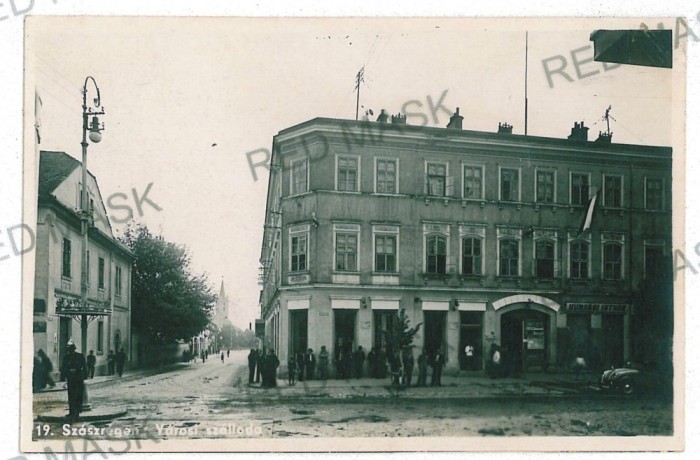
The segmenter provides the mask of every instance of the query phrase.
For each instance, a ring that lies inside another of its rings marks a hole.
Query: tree
[[[210,322],[209,314],[216,302],[216,296],[209,286],[206,275],[193,275],[190,270],[191,259],[185,247],[166,241],[162,236],[153,236],[146,226],[139,225],[127,227],[121,242],[131,249],[135,257],[132,273],[132,326],[135,331],[141,334],[153,344],[166,344],[181,339],[187,339],[200,333]]]
[[[400,366],[400,354],[402,351],[409,350],[412,345],[414,337],[420,329],[421,323],[412,328],[410,325],[410,321],[404,309],[400,309],[397,314],[396,321],[393,322],[391,327],[383,332],[386,341],[387,353],[392,372],[396,372]]]

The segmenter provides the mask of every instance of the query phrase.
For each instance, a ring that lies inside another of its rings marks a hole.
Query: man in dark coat
[[[108,353],[107,359],[108,369],[108,375],[114,375],[115,363],[115,357],[114,353],[111,349]]]
[[[411,386],[413,369],[414,367],[414,359],[412,349],[408,349],[403,351],[402,357],[403,367],[403,380],[404,378],[403,384],[409,387]]]
[[[307,380],[314,380],[314,375],[316,363],[316,359],[312,349],[310,348],[307,350],[305,363]]]
[[[44,384],[44,386],[47,385],[52,388],[55,387],[55,383],[51,375],[53,371],[53,365],[51,361],[44,351],[41,349],[37,352],[42,365],[41,369],[42,371],[41,379]]]
[[[326,351],[326,346],[322,346],[319,355],[319,366],[320,376],[321,380],[326,380],[328,374],[329,354],[327,350]]]
[[[431,386],[441,386],[441,377],[442,369],[444,365],[445,361],[444,355],[439,347],[433,358]]]
[[[87,378],[91,379],[95,378],[94,377],[96,362],[96,357],[93,350],[90,350],[89,354],[86,358],[87,368]]]
[[[121,348],[115,357],[116,369],[118,376],[121,377],[123,373],[125,363],[126,359],[126,355],[123,348]]]
[[[372,378],[376,378],[377,376],[377,353],[375,347],[372,347],[371,351],[368,353],[367,357],[369,365],[369,377]]]
[[[69,422],[73,423],[77,422],[81,410],[84,390],[84,381],[86,377],[87,367],[85,357],[80,353],[76,352],[76,346],[71,339],[67,345],[67,353],[62,364],[61,371],[67,382],[69,410]]]
[[[255,374],[257,358],[257,352],[256,350],[251,348],[250,352],[248,356],[249,379],[249,384],[253,384]]]
[[[261,349],[257,349],[255,355],[256,370],[255,371],[255,382],[253,383],[261,383],[261,378],[262,370],[261,365],[264,359],[264,354],[265,350],[264,347],[261,351]]]
[[[362,378],[362,374],[365,357],[365,353],[361,345],[355,352],[353,357],[354,377],[357,378]]]
[[[298,381],[305,381],[306,363],[306,355],[302,350],[298,350],[296,357],[296,361],[298,373]]]

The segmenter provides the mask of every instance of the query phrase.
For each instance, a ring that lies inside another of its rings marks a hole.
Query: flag
[[[593,215],[597,198],[597,191],[590,199],[585,217],[580,228],[579,235],[580,236],[586,231],[590,229],[592,222]]]

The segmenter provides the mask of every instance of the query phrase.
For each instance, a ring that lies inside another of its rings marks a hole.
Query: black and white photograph
[[[141,451],[145,452],[394,451],[675,451],[684,449],[684,277],[698,274],[685,247],[686,51],[700,36],[698,24],[682,17],[586,18],[305,17],[299,18],[70,16],[27,16],[24,34],[24,134],[22,223],[3,226],[4,254],[22,260],[21,445],[24,452]]]

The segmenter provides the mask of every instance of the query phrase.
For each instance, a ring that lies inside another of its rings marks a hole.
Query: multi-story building
[[[43,349],[54,364],[54,371],[58,370],[66,351],[66,344],[70,338],[80,347],[82,341],[81,330],[82,310],[81,283],[83,238],[81,234],[81,163],[64,152],[41,151],[39,168],[33,322],[34,352]],[[124,349],[127,354],[127,367],[130,361],[131,313],[131,269],[133,261],[132,252],[114,237],[96,179],[88,173],[88,194],[91,222],[88,234],[87,307],[91,313],[85,316],[89,323],[87,329],[87,350],[93,350],[97,358],[96,374],[106,373],[108,352]]]
[[[482,369],[491,343],[499,344],[521,370],[563,367],[579,354],[596,364],[619,363],[657,345],[642,341],[647,309],[673,310],[672,298],[659,305],[645,304],[640,290],[661,277],[660,268],[671,250],[671,148],[612,143],[612,133],[603,133],[594,141],[587,141],[588,128],[577,121],[567,139],[514,135],[510,125],[500,124],[496,133],[464,131],[458,108],[446,129],[407,125],[404,115],[388,117],[383,111],[376,122],[317,118],[283,130],[274,136],[261,264],[261,313],[266,325],[265,344],[276,349],[283,364],[290,352],[311,347],[316,353],[324,344],[335,357],[340,349],[383,347],[384,331],[393,323],[398,309],[405,309],[413,325],[422,323],[413,352],[444,350],[448,369],[463,365],[463,351],[468,344],[477,349],[477,368]],[[593,218],[591,229],[581,230],[589,209]]]

